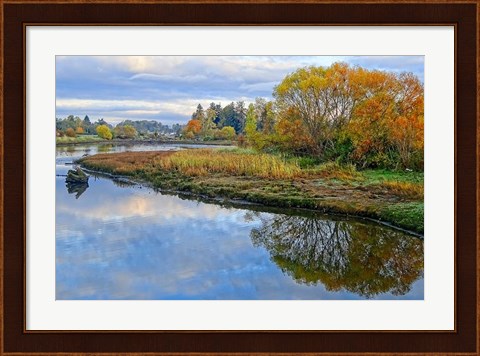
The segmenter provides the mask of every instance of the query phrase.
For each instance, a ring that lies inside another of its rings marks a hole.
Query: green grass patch
[[[81,143],[99,141],[103,141],[105,140],[96,135],[79,135],[76,137],[70,137],[66,136],[60,137],[56,137],[56,142],[57,144],[66,143]]]
[[[424,178],[424,173],[420,172],[410,171],[412,172],[404,171],[399,171],[377,170],[366,170],[361,172],[366,184],[372,184],[381,183],[387,181],[407,182],[412,183],[419,183],[423,184]]]
[[[411,202],[409,203],[404,203],[394,204],[387,206],[380,210],[379,216],[382,220],[394,223],[396,225],[419,233],[423,233],[424,229],[424,202]]]

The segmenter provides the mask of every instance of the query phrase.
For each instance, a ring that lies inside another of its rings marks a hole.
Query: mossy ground
[[[213,171],[206,174],[201,170],[196,174],[194,157],[199,155],[198,151],[190,157],[187,152],[181,155],[193,160],[193,166],[189,165],[188,170],[182,170],[182,166],[174,166],[164,162],[171,159],[172,152],[126,152],[111,154],[100,154],[84,158],[80,162],[85,168],[126,176],[145,181],[160,189],[197,194],[213,198],[241,200],[272,206],[292,208],[306,208],[328,213],[335,213],[367,217],[380,220],[402,228],[422,234],[424,226],[423,215],[423,174],[416,172],[369,171],[357,172],[351,167],[341,167],[334,164],[322,164],[304,169],[282,178],[264,177],[260,166],[258,174],[235,174],[235,171]],[[230,152],[215,152],[215,154],[236,155],[251,155],[250,152]],[[287,162],[286,169],[290,169],[291,162]],[[212,154],[208,150],[204,150],[206,155]]]

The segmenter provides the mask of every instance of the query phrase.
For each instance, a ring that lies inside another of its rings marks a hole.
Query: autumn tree
[[[353,119],[348,126],[346,133],[351,139],[353,144],[352,159],[361,163],[362,167],[383,167],[388,166],[394,168],[420,168],[423,164],[423,115],[424,110],[423,85],[413,74],[404,73],[399,75],[378,71],[367,72],[361,83],[364,96],[355,109]]]
[[[424,133],[424,103],[423,86],[418,79],[410,73],[405,73],[400,76],[400,90],[397,96],[396,115],[389,125],[392,140],[399,154],[400,163],[403,168],[418,168],[423,165]]]
[[[65,130],[65,135],[69,137],[76,137],[76,134],[74,129],[70,127]]]
[[[353,111],[358,100],[358,94],[350,83],[354,80],[355,71],[346,64],[336,63],[329,67],[314,67],[302,68],[291,74],[286,76],[282,82],[275,88],[274,95],[281,110],[293,109],[298,117],[302,122],[312,142],[315,154],[322,155],[326,149],[334,146],[335,133],[351,120]]]
[[[389,123],[393,120],[396,115],[396,96],[399,90],[399,84],[394,74],[380,71],[367,71],[359,69],[357,75],[357,90],[362,92],[362,98],[355,107],[354,116],[340,136],[340,143],[343,143],[343,139],[348,139],[351,143],[351,151],[350,158],[356,162],[361,168],[372,167],[389,166],[389,162],[395,159],[392,155],[392,144],[389,129]]]
[[[362,168],[371,167],[412,168],[421,169],[423,165],[423,85],[412,73],[398,74],[349,66],[343,63],[336,63],[329,67],[314,67],[302,68],[287,76],[275,89],[274,94],[278,110],[276,120],[277,142],[289,149],[297,150],[301,149],[324,160],[339,159],[354,163]],[[297,143],[291,132],[296,129]],[[300,140],[304,141],[303,148],[298,146]]]
[[[193,138],[200,133],[202,127],[201,122],[201,121],[197,119],[191,119],[187,124],[183,130],[183,133],[185,137],[189,138]]]
[[[99,125],[98,127],[97,125],[96,131],[98,136],[104,139],[111,140],[113,136],[111,131],[109,127],[106,125]]]
[[[292,109],[280,112],[276,123],[274,127],[275,134],[270,135],[271,141],[283,151],[304,155],[314,152],[314,141],[307,131],[301,119],[299,119],[295,110]]]
[[[131,139],[136,137],[137,135],[137,130],[131,125],[117,125],[114,130],[115,137],[121,138],[124,139]]]

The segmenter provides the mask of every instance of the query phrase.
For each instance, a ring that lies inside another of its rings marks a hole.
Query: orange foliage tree
[[[344,63],[336,63],[329,67],[314,67],[302,68],[287,76],[275,89],[276,105],[280,114],[276,129],[282,143],[289,149],[297,149],[301,142],[310,154],[323,159],[344,159],[363,168],[370,167],[408,168],[422,169],[423,164],[423,140],[424,96],[423,84],[411,73],[398,74],[349,66]]]
[[[192,138],[200,133],[200,132],[202,128],[202,124],[200,120],[198,119],[191,119],[184,128],[183,133],[186,137]]]

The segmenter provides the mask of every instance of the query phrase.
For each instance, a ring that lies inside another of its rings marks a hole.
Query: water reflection
[[[110,144],[102,144],[98,146],[98,153],[105,153],[111,151],[113,149],[114,145]],[[128,147],[127,145],[126,147]]]
[[[65,177],[72,161],[86,153],[87,149],[93,154],[99,151],[97,146],[74,147],[72,153],[66,148],[57,149],[56,175],[56,298],[64,300],[87,299],[122,300],[147,299],[255,300],[302,299],[423,299],[423,241],[403,233],[374,224],[276,209],[223,205],[195,200],[191,197],[160,194],[150,189],[119,180],[113,180],[103,175],[92,174],[87,189],[65,186]],[[108,152],[126,150],[141,150],[142,147],[114,147]],[[157,147],[164,150],[172,147]]]
[[[311,285],[321,283],[330,291],[338,291],[342,289],[370,298],[378,294],[389,292],[397,296],[406,294],[414,281],[421,277],[423,270],[423,243],[421,239],[406,235],[398,231],[376,225],[351,221],[316,219],[311,217],[276,215],[272,217],[259,217],[262,223],[261,227],[253,229],[250,235],[255,246],[265,247],[269,252],[273,261],[286,273],[300,283]]]
[[[78,183],[66,182],[66,187],[69,194],[75,194],[75,198],[78,199],[86,190],[89,186],[88,183]]]

